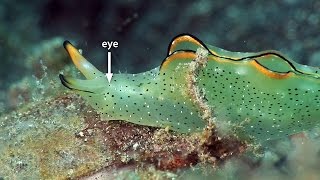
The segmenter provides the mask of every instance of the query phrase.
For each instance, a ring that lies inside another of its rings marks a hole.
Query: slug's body
[[[68,42],[64,44],[74,63],[88,80],[71,79],[60,74],[60,79],[65,86],[76,91],[82,96],[107,120],[123,120],[138,124],[159,127],[168,127],[173,130],[184,133],[201,131],[207,125],[209,120],[215,119],[215,123],[228,122],[235,127],[233,132],[241,138],[253,138],[261,141],[281,137],[311,128],[320,123],[320,79],[319,68],[304,66],[289,60],[277,52],[271,51],[256,53],[237,53],[226,51],[216,47],[206,45],[196,38],[189,35],[182,35],[175,38],[170,45],[167,57],[158,68],[140,74],[115,74],[110,84],[104,74],[99,71],[80,55],[78,51]],[[200,50],[207,53],[199,54]]]

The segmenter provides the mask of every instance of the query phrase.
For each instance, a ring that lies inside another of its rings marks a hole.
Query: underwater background
[[[108,156],[94,149],[96,144],[92,146],[84,145],[73,139],[73,135],[82,136],[80,129],[87,127],[79,118],[88,116],[78,112],[79,108],[83,108],[79,99],[75,98],[78,104],[74,105],[66,99],[67,90],[61,84],[58,76],[62,71],[77,74],[62,45],[64,41],[68,40],[81,49],[83,54],[102,72],[107,72],[107,50],[101,47],[102,41],[119,41],[119,48],[112,49],[113,57],[112,72],[131,73],[144,72],[160,65],[166,55],[169,44],[172,38],[182,33],[189,33],[209,44],[232,51],[251,52],[273,49],[281,52],[299,63],[314,66],[320,66],[320,2],[316,0],[284,0],[280,1],[248,0],[234,1],[230,0],[218,1],[203,0],[197,1],[152,1],[124,0],[110,1],[96,0],[90,1],[80,0],[76,1],[54,0],[32,1],[20,1],[0,0],[0,161],[0,179],[44,179],[113,178],[113,172],[120,179],[245,179],[320,179],[320,131],[318,127],[301,135],[268,142],[259,149],[259,153],[248,152],[231,158],[213,167],[205,163],[172,171],[159,169],[137,170],[131,167],[111,168],[104,161]],[[79,152],[78,147],[87,148],[84,159],[84,152]]]

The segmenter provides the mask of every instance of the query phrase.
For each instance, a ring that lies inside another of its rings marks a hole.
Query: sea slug
[[[79,94],[107,120],[122,120],[142,125],[166,128],[167,126],[171,130],[183,133],[189,133],[202,131],[208,123],[229,122],[238,137],[254,139],[261,141],[283,137],[309,129],[319,124],[320,120],[320,67],[312,67],[299,64],[287,58],[279,52],[273,51],[265,51],[253,53],[230,52],[204,43],[192,35],[182,34],[172,40],[169,47],[167,56],[160,66],[149,71],[137,74],[115,74],[110,84],[104,74],[87,61],[70,42],[66,41],[64,46],[76,66],[86,78],[86,80],[74,79],[60,74],[59,76],[63,85]]]

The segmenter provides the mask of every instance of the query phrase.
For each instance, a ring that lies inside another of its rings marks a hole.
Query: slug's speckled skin
[[[256,53],[248,53],[230,52],[210,45],[206,45],[191,35],[179,35],[170,44],[167,57],[158,68],[140,74],[115,74],[110,84],[103,73],[99,71],[86,60],[79,53],[68,41],[64,45],[74,63],[88,80],[79,80],[60,75],[61,82],[67,87],[74,90],[86,99],[107,120],[123,120],[138,124],[159,127],[168,127],[172,130],[184,133],[200,131],[206,126],[205,112],[210,112],[209,116],[215,117],[216,122],[230,122],[234,127],[235,134],[242,138],[253,138],[261,141],[285,136],[309,129],[319,124],[320,120],[320,68],[301,65],[292,61],[275,51],[267,51]],[[209,52],[204,61],[200,62],[197,52],[199,48]],[[205,104],[208,109],[203,109]]]

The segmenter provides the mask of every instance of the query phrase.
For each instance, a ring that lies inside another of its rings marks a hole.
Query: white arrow
[[[106,74],[106,76],[108,80],[109,84],[110,83],[113,76],[113,73],[111,73],[111,52],[108,52],[108,61],[107,66],[108,64],[108,70]]]

